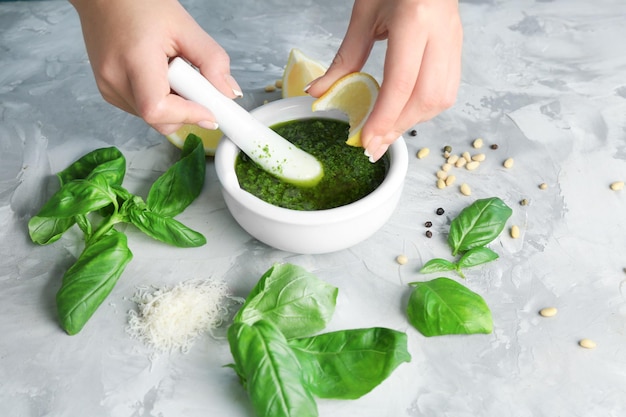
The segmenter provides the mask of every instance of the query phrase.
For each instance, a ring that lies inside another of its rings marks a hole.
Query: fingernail
[[[369,162],[374,163],[375,161],[368,151],[367,149],[364,150],[364,154],[369,160]]]
[[[375,157],[378,149],[381,146],[383,139],[381,136],[373,136],[369,141],[366,146],[366,149],[370,158]]]
[[[218,123],[211,121],[201,121],[196,124],[199,126],[199,127],[210,130],[217,130],[219,127]]]
[[[308,91],[311,87],[313,82],[311,82],[305,86],[303,90],[305,93],[308,92]]]
[[[378,161],[384,155],[388,149],[389,145],[384,144],[380,146],[374,154],[373,157],[374,161]]]
[[[228,73],[225,77],[227,83],[236,97],[239,98],[243,97],[242,89],[241,88],[233,76],[229,74]]]

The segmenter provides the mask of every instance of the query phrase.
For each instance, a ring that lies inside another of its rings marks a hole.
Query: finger
[[[131,88],[129,80],[125,73],[110,70],[106,67],[100,68],[94,68],[94,74],[96,78],[96,84],[100,93],[105,101],[129,113],[137,116],[138,114],[134,102],[129,101],[117,91],[123,91],[130,92]]]
[[[396,124],[396,131],[402,132],[414,125],[431,119],[454,104],[460,83],[461,67],[462,31],[451,37],[434,37],[434,39],[446,39],[446,43],[430,42],[426,48],[421,71],[414,90],[406,106]]]
[[[346,34],[333,61],[324,75],[310,83],[305,90],[309,94],[314,97],[319,97],[329,89],[332,84],[342,77],[350,73],[360,71],[366,62],[375,41],[373,30],[373,24],[370,19],[361,8],[355,6]]]
[[[420,30],[420,25],[415,24],[416,18],[411,16],[412,10],[405,10],[403,15],[399,17],[395,30],[389,33],[387,50],[385,58],[384,71],[384,76],[376,103],[362,130],[361,139],[366,149],[373,137],[380,137],[384,138],[394,130],[394,125],[410,98],[416,83],[421,66],[423,55],[427,40],[424,32]],[[375,149],[370,149],[370,153],[374,153]]]
[[[234,98],[243,96],[241,88],[230,72],[230,58],[224,49],[210,36],[190,17],[190,24],[192,29],[184,31],[180,36],[177,47],[180,55],[184,57],[197,67],[200,71],[217,89],[229,98]]]
[[[143,56],[139,66],[135,65],[128,65],[128,75],[132,93],[135,100],[137,114],[158,131],[162,132],[162,126],[171,125],[180,125],[181,123],[196,124],[201,121],[214,121],[215,117],[210,110],[196,103],[186,100],[171,92],[167,76],[168,66],[168,61],[164,51],[153,53],[148,53]]]

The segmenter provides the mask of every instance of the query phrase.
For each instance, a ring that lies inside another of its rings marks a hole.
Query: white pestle
[[[323,169],[321,164],[316,158],[297,147],[257,120],[247,111],[232,100],[221,93],[197,70],[180,57],[176,57],[169,63],[168,79],[172,90],[185,99],[201,104],[210,110],[214,115],[221,131],[247,155],[263,169],[284,181],[301,186],[312,186],[318,183],[323,175]]]

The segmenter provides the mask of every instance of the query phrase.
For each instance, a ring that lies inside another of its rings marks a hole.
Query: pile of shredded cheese
[[[133,299],[138,305],[138,311],[131,310],[128,314],[129,318],[127,329],[128,334],[160,352],[168,352],[179,351],[186,353],[200,335],[219,326],[228,315],[228,310],[226,300],[229,299],[226,285],[223,281],[209,280],[192,280],[180,283],[172,288],[143,288],[138,290]]]

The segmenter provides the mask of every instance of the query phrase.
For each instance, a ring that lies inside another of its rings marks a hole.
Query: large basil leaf
[[[491,313],[483,298],[479,295],[453,280],[441,277],[427,282],[416,282],[409,284],[414,287],[410,296],[407,309],[408,318],[410,323],[425,336],[434,336],[450,334],[463,334],[490,333],[493,327]]]
[[[75,222],[74,217],[66,218],[57,218],[34,216],[28,221],[28,228],[30,237],[33,242],[42,245],[50,244],[58,240]]]
[[[180,160],[173,165],[152,184],[146,202],[150,211],[169,217],[173,217],[182,212],[200,193],[204,184],[206,168],[206,161],[204,149],[201,139],[191,133],[186,139],[182,152]]]
[[[318,412],[316,402],[308,388],[304,384],[302,378],[302,370],[296,357],[280,330],[270,322],[262,320],[250,325],[243,323],[235,323],[230,326],[228,332],[228,340],[235,363],[234,367],[245,387],[258,417],[318,417]]]
[[[56,296],[57,308],[62,327],[70,335],[78,333],[112,290],[127,264],[132,258],[132,254],[127,245],[127,239],[125,235],[112,229],[108,234],[97,241],[87,246],[74,264],[68,269],[63,278],[62,285]]]
[[[126,162],[124,157],[118,149],[114,147],[97,149],[85,155],[57,174],[62,186],[63,185],[75,179],[87,179],[97,177],[102,177],[105,182],[112,185],[114,184],[118,185],[122,183],[125,174],[126,166]]]
[[[64,184],[44,205],[36,216],[42,217],[63,218],[70,218],[77,215],[83,215],[102,208],[116,201],[116,197],[113,191],[108,185],[85,180],[77,179]]]
[[[159,241],[179,247],[197,247],[206,244],[206,238],[200,233],[188,227],[174,219],[155,213],[135,207],[129,207],[128,213],[128,218],[131,223],[147,235]]]
[[[298,266],[290,264],[275,264],[264,274],[253,289],[235,318],[235,321],[250,324],[263,319],[271,322],[278,327],[287,339],[309,336],[325,328],[331,318],[335,308],[338,289],[326,283],[304,269]]]
[[[405,333],[385,328],[370,328],[339,331],[327,333],[307,338],[291,339],[289,343],[302,367],[305,382],[313,394],[321,398],[356,399],[369,392],[383,381],[403,362],[409,362],[411,357],[407,350],[407,337]]]
[[[456,218],[452,220],[448,237],[448,242],[452,250],[453,255],[467,251],[475,247],[483,246],[494,240],[500,233],[503,229],[508,219],[511,215],[512,211],[503,201],[496,197],[478,200],[469,206],[463,209]]]

